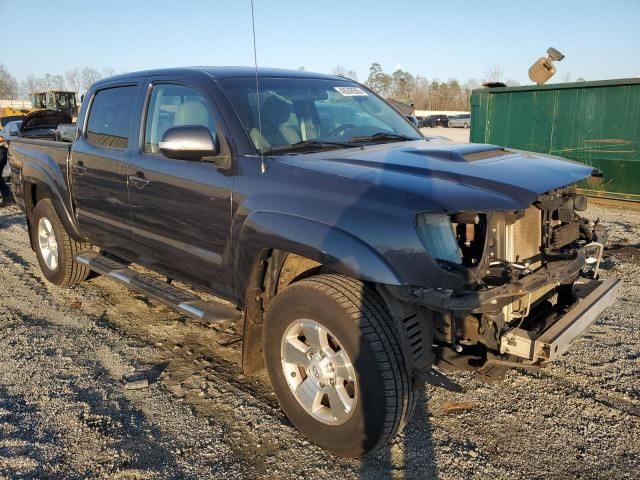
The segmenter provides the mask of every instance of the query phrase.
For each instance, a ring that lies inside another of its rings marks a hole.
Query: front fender
[[[266,211],[258,211],[250,214],[245,221],[239,235],[235,260],[236,283],[238,296],[243,297],[252,266],[260,251],[264,249],[278,249],[299,255],[321,263],[337,273],[371,282],[394,285],[402,285],[401,280],[389,263],[367,243],[345,231],[333,226],[302,217],[293,215]]]

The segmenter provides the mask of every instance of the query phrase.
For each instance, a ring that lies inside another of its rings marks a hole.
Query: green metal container
[[[640,78],[520,87],[486,88],[473,91],[471,97],[472,120],[471,127],[471,142],[487,143],[559,156],[579,161],[600,169],[604,175],[602,181],[589,180],[578,185],[589,195],[612,199],[640,202]]]

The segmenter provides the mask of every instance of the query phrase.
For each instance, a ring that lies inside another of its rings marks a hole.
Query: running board
[[[237,309],[220,303],[202,300],[199,296],[173,286],[150,276],[133,271],[125,264],[94,252],[86,252],[76,256],[75,261],[80,264],[85,265],[94,272],[112,278],[149,297],[194,318],[210,322],[235,321],[241,318],[241,314]]]

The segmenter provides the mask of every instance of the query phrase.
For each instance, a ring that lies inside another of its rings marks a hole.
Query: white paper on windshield
[[[368,95],[365,91],[358,87],[334,87],[334,89],[344,96],[368,96]]]

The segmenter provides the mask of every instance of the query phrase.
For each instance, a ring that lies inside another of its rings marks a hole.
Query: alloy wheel
[[[307,413],[317,420],[329,425],[340,425],[348,421],[354,413],[358,399],[358,387],[354,367],[349,356],[335,336],[325,327],[311,319],[300,319],[291,323],[284,333],[281,344],[281,360],[283,372],[293,395]]]
[[[58,246],[52,224],[46,217],[41,217],[38,223],[38,244],[41,255],[48,269],[54,271],[58,268]]]

